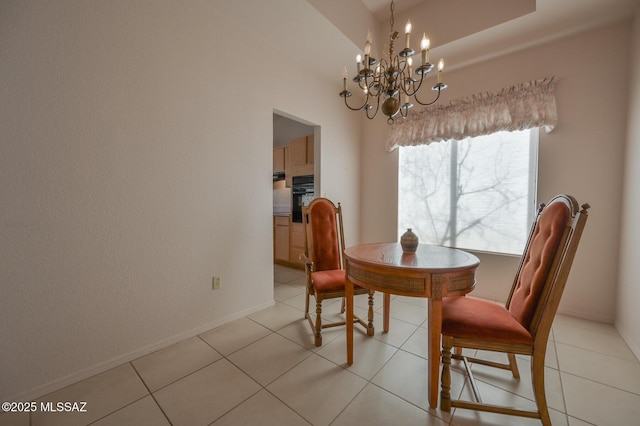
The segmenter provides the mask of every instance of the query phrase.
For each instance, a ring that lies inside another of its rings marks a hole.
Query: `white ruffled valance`
[[[461,140],[465,138],[489,134],[501,131],[513,131],[539,127],[543,127],[550,132],[557,124],[557,111],[554,92],[554,77],[528,82],[505,88],[497,92],[487,92],[452,101],[448,106],[434,106],[409,114],[405,119],[396,119],[388,134],[386,148],[391,151],[398,147],[421,145],[452,139]]]

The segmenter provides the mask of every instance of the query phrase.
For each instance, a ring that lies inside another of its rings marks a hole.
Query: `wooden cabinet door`
[[[300,137],[291,140],[290,149],[289,147],[290,165],[291,173],[293,176],[308,175],[314,174],[314,138],[312,134],[307,136]]]
[[[308,137],[307,135],[307,165],[312,165],[313,167],[314,161],[314,137],[313,135],[309,135]]]
[[[296,167],[305,166],[307,163],[307,136],[296,138],[291,140],[290,151],[290,159],[292,167]]]
[[[289,216],[274,216],[274,259],[279,260],[288,261],[290,256],[290,247],[289,240],[290,236],[289,227]]]
[[[285,153],[286,155],[285,147],[274,147],[273,150],[273,171],[276,172],[286,171],[286,158]]]
[[[304,253],[305,238],[304,231],[304,225],[301,223],[293,223],[292,221],[290,229],[290,257],[289,259],[291,263],[301,264],[300,255]]]

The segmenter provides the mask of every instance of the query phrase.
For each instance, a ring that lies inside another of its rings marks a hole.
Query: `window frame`
[[[523,236],[523,242],[526,242],[529,230],[537,211],[537,192],[539,165],[539,128],[524,129],[523,131],[529,131],[529,168],[527,190],[527,206],[526,229]],[[505,251],[480,249],[471,247],[466,247],[452,240],[449,229],[447,239],[450,244],[442,244],[448,247],[456,248],[475,252],[506,256],[520,257],[522,253],[509,252]],[[398,169],[397,234],[398,239],[407,230],[400,224],[400,204],[401,190],[400,186],[401,158],[401,154],[398,157]],[[451,175],[458,174],[453,172],[458,169],[457,158],[450,155],[449,167],[450,171],[449,183],[451,180]],[[450,152],[458,153],[458,140],[448,140],[451,144]],[[455,185],[449,185],[451,192],[455,191]],[[452,202],[450,194],[450,212]],[[460,177],[456,175],[456,181]],[[398,147],[401,150],[405,147]],[[459,195],[455,194],[456,199]]]

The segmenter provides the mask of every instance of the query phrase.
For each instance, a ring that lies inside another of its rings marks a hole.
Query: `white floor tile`
[[[133,361],[132,364],[151,392],[155,391],[195,371],[220,359],[222,356],[200,339],[197,336],[164,349],[145,356]]]
[[[281,265],[274,265],[274,281],[281,283],[286,283],[302,278],[304,278],[305,274],[304,270],[299,270],[285,267]]]
[[[525,425],[540,426],[540,420],[508,415],[475,411],[475,410],[462,409],[456,408],[453,414],[452,424],[457,426],[476,425],[491,425],[500,426]],[[519,409],[535,411],[536,407],[535,403],[531,400],[480,381],[476,381],[483,403],[505,406]],[[567,426],[567,419],[564,413],[556,410],[550,409],[550,415],[551,421],[554,426]],[[474,401],[473,394],[470,386],[466,384],[460,398],[464,400]]]
[[[139,400],[92,424],[92,426],[121,426],[125,425],[146,426],[171,426],[169,422],[156,403],[152,396],[149,395]]]
[[[373,337],[383,342],[398,348],[400,347],[412,336],[419,326],[392,318],[390,318],[389,330],[388,334],[383,332],[383,317],[382,313],[378,314],[374,314],[374,321],[375,333]]]
[[[23,412],[12,412],[0,412],[0,424],[4,426],[30,426],[30,413],[22,411]]]
[[[377,426],[398,425],[409,426],[413,425],[420,426],[446,426],[448,423],[388,392],[372,384],[368,384],[339,416],[332,424],[332,426],[345,426],[360,425]]]
[[[363,389],[367,382],[363,379],[333,363],[319,356],[314,354],[272,383],[266,388],[273,394],[307,420],[314,425],[323,426],[330,424],[359,392]]]
[[[86,412],[48,412],[38,411],[32,414],[32,426],[42,425],[53,426],[59,425],[63,426],[84,425],[108,415],[149,394],[142,381],[131,365],[128,363],[69,386],[38,399],[38,403],[43,402],[52,402],[55,406],[56,402],[86,402]]]
[[[276,331],[296,321],[301,317],[305,317],[303,311],[281,303],[277,303],[276,305],[250,315],[249,318],[269,329],[273,331]],[[305,309],[303,304],[301,309]]]
[[[426,301],[423,300],[425,306],[418,306],[412,303],[407,303],[396,299],[392,299],[390,309],[390,317],[416,325],[420,325],[426,321],[427,317]],[[378,313],[382,313],[381,309]]]
[[[341,335],[327,344],[323,344],[322,348],[317,351],[317,354],[326,358],[339,365],[343,366],[353,373],[365,379],[370,380],[384,365],[393,355],[398,349],[386,344],[369,336],[359,333],[354,333],[354,347],[357,347],[359,356],[350,367],[346,363],[347,359],[346,346],[346,333],[341,333]]]
[[[477,382],[481,381],[504,390],[526,398],[532,401],[535,399],[532,385],[530,357],[525,359],[517,357],[518,368],[520,375],[520,379],[515,379],[510,371],[495,368],[478,364],[472,365],[472,371]],[[545,367],[545,389],[547,404],[550,408],[565,412],[565,405],[559,371],[551,368]],[[479,351],[477,356],[483,359],[505,363],[507,362],[507,356],[502,353],[483,351]]]
[[[315,342],[314,335],[307,319],[301,317],[300,319],[278,330],[277,333],[286,338],[311,351],[315,351],[320,348],[315,346]],[[340,335],[343,330],[336,328],[323,330],[322,334],[323,340],[323,344],[327,344]]]
[[[303,287],[292,286],[288,284],[279,284],[274,287],[274,299],[277,301],[282,302],[297,296],[305,294],[305,288]]]
[[[385,365],[371,381],[371,382],[396,395],[425,410],[428,409],[427,379],[428,363],[426,359],[413,355],[399,349],[394,355]],[[354,363],[358,361],[354,353]]]
[[[230,361],[263,386],[267,385],[280,376],[311,355],[311,352],[297,344],[279,335],[274,333],[257,341],[246,347],[236,352],[228,357]]]
[[[638,362],[633,353],[618,333],[606,332],[602,332],[600,327],[596,329],[591,329],[560,324],[553,325],[555,342],[582,348],[634,362]]]
[[[244,373],[224,358],[194,373],[155,392],[154,396],[160,406],[174,426],[201,426],[208,425],[259,391],[261,387]]]
[[[247,318],[242,318],[214,329],[199,336],[204,341],[212,347],[218,352],[226,356],[268,335],[272,332],[265,327]]]
[[[561,371],[565,372],[601,383],[609,386],[640,395],[640,363],[634,362],[571,346],[557,343],[557,347],[560,367]]]
[[[568,415],[593,425],[607,426],[612,425],[636,425],[640,416],[640,395],[630,393],[566,373],[561,373],[561,377],[565,394]]]
[[[426,359],[428,358],[428,329],[424,327],[417,327],[414,332],[401,347],[401,349]]]
[[[268,392],[264,390],[262,390],[212,424],[212,426],[226,426],[249,425],[272,426],[309,426],[308,422]]]

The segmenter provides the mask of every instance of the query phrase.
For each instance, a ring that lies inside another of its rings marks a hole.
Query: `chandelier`
[[[431,102],[423,102],[418,97],[418,93],[426,76],[433,70],[434,65],[429,62],[429,50],[430,42],[424,33],[421,42],[421,64],[414,69],[413,56],[415,52],[410,46],[411,24],[408,20],[405,30],[405,48],[397,54],[394,53],[394,45],[398,37],[398,32],[394,30],[394,0],[389,7],[391,11],[388,58],[381,59],[379,63],[371,54],[372,36],[369,32],[364,48],[364,60],[360,54],[356,56],[357,70],[357,75],[352,79],[363,92],[365,99],[363,104],[359,107],[351,107],[346,100],[353,94],[347,90],[348,71],[345,66],[343,73],[343,90],[339,95],[344,98],[346,107],[355,111],[365,110],[367,118],[372,119],[376,116],[380,108],[381,98],[383,98],[381,109],[384,115],[388,117],[387,122],[391,125],[399,112],[402,117],[407,117],[408,110],[413,107],[412,99],[421,105],[432,105],[439,99],[441,91],[448,87],[442,81],[442,75],[444,63],[441,58],[438,65],[437,83],[431,89],[437,93]]]

